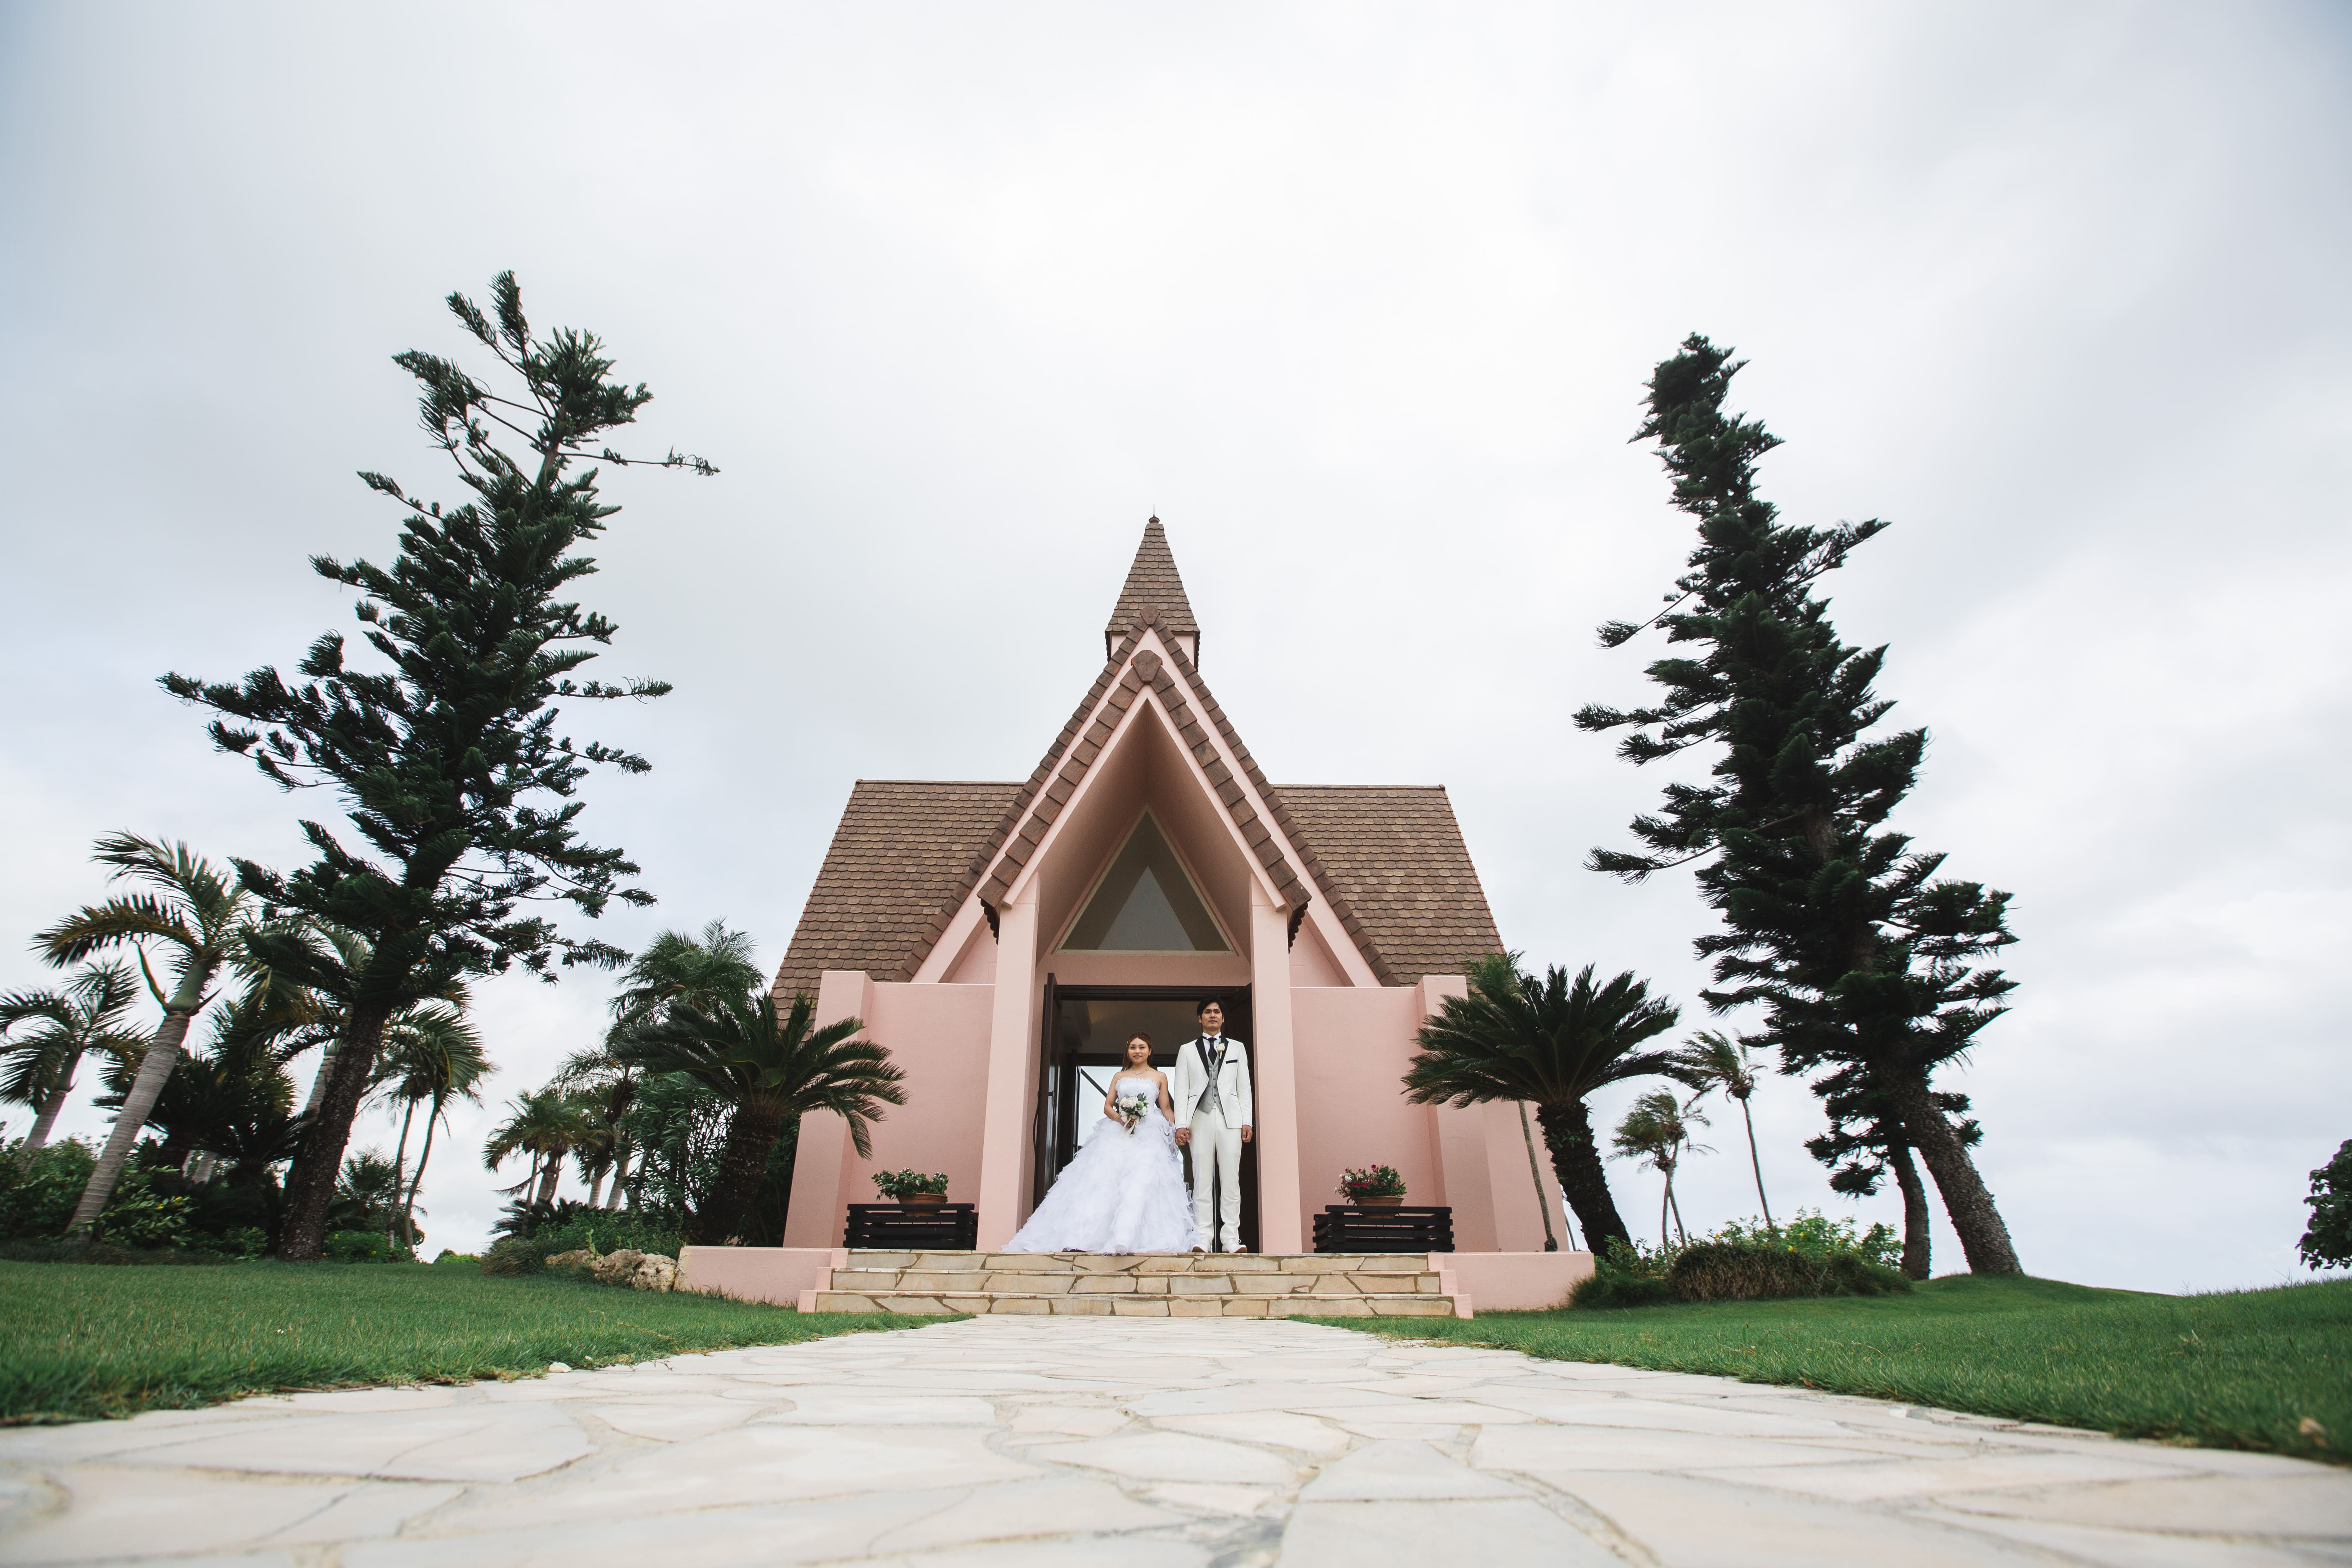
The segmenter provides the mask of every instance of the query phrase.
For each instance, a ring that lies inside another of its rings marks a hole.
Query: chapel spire
[[[1189,658],[1198,663],[1199,628],[1168,544],[1163,526],[1156,515],[1148,521],[1136,555],[1105,632],[1107,658],[1112,655],[1140,609],[1155,609],[1162,634],[1176,639]]]

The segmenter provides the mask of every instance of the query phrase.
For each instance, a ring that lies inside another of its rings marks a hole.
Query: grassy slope
[[[905,1325],[879,1315],[810,1314],[703,1296],[635,1292],[561,1278],[488,1278],[469,1270],[415,1265],[253,1264],[205,1268],[103,1268],[85,1265],[0,1263],[0,1421],[121,1415],[150,1408],[189,1407],[257,1393],[321,1386],[473,1379],[542,1370],[554,1360],[581,1367],[740,1345],[784,1343],[865,1328]]]
[[[2352,1447],[2352,1285],[2332,1283],[2179,1298],[2095,1289],[2045,1280],[1957,1276],[1930,1282],[1910,1296],[1591,1310],[1484,1314],[1471,1321],[1332,1320],[1337,1324],[1401,1336],[1510,1348],[1544,1357],[1717,1374],[2116,1433],[2345,1462]]]

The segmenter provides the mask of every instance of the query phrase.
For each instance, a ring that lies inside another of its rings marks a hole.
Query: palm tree
[[[1672,1193],[1675,1173],[1683,1151],[1702,1149],[1691,1141],[1691,1127],[1706,1124],[1706,1119],[1692,1106],[1684,1106],[1668,1090],[1654,1089],[1638,1097],[1613,1135],[1612,1143],[1618,1157],[1644,1159],[1665,1178],[1661,1210],[1661,1249],[1668,1245],[1666,1223],[1671,1211],[1675,1231],[1686,1245],[1688,1238]]]
[[[614,1042],[620,1035],[648,1021],[668,1004],[682,1001],[709,1011],[719,998],[740,995],[757,988],[761,979],[751,937],[713,920],[698,935],[672,930],[660,932],[629,965],[611,1005],[614,1019],[602,1046],[572,1054],[554,1081],[594,1096],[603,1135],[582,1149],[582,1176],[591,1182],[591,1206],[594,1206],[607,1172],[612,1184],[604,1206],[620,1208],[628,1183],[634,1142],[627,1131],[626,1114],[637,1097],[636,1066],[614,1055]]]
[[[764,1179],[768,1159],[786,1121],[814,1110],[832,1110],[844,1118],[859,1158],[871,1155],[870,1123],[883,1116],[883,1106],[905,1104],[904,1075],[880,1044],[857,1038],[866,1026],[855,1017],[812,1028],[813,1001],[803,993],[782,1009],[771,993],[717,996],[709,1009],[675,998],[654,1017],[623,1033],[614,1045],[616,1057],[649,1071],[683,1073],[703,1083],[734,1107],[718,1171],[701,1211],[691,1221],[689,1240],[715,1244],[734,1234]]]
[[[133,892],[80,910],[34,938],[37,950],[55,965],[80,962],[101,951],[128,943],[136,945],[149,987],[164,1007],[163,1020],[141,1058],[139,1068],[68,1226],[68,1235],[86,1235],[105,1206],[147,1118],[177,1061],[191,1023],[213,997],[211,988],[218,972],[238,955],[249,922],[250,895],[183,843],[167,846],[126,832],[100,837],[92,858],[115,868],[112,879],[144,882],[158,891]],[[147,964],[145,943],[151,941],[173,951],[174,987],[167,997]]]
[[[405,1183],[405,1195],[386,1211],[387,1236],[404,1235],[431,1143],[434,1125],[452,1091],[476,1098],[472,1085],[490,1070],[478,1035],[459,1007],[444,1003],[403,1008],[389,1026],[371,1088],[404,1107],[393,1166],[396,1189],[406,1175],[405,1151],[417,1105],[430,1101],[425,1147],[414,1180]]]
[[[1678,1060],[1693,1074],[1690,1081],[1706,1089],[1718,1089],[1740,1104],[1751,1152],[1751,1165],[1768,1233],[1775,1230],[1762,1181],[1749,1101],[1757,1085],[1757,1076],[1750,1059],[1750,1047],[1744,1041],[1736,1042],[1717,1030],[1696,1033],[1677,1054]]]
[[[1468,996],[1447,999],[1417,1036],[1421,1047],[1402,1081],[1413,1103],[1465,1105],[1498,1100],[1532,1103],[1557,1176],[1593,1251],[1605,1251],[1611,1240],[1632,1240],[1612,1200],[1593,1134],[1586,1097],[1607,1085],[1642,1077],[1663,1076],[1684,1081],[1688,1073],[1669,1053],[1634,1048],[1675,1026],[1679,1011],[1664,999],[1654,999],[1630,971],[1600,986],[1589,964],[1570,982],[1563,967],[1553,965],[1540,980],[1520,970],[1518,953],[1502,953],[1474,961],[1468,967]]]
[[[540,1188],[530,1201],[542,1205],[551,1202],[561,1175],[562,1161],[592,1129],[582,1101],[552,1084],[516,1098],[509,1119],[493,1131],[484,1152],[485,1168],[495,1171],[511,1155],[525,1152],[532,1157],[531,1172],[511,1191],[520,1192],[536,1179]]]
[[[5,1079],[0,1079],[0,1100],[24,1104],[36,1111],[36,1121],[18,1149],[18,1163],[26,1165],[46,1143],[74,1088],[75,1075],[85,1054],[93,1051],[119,1058],[135,1056],[146,1042],[123,1026],[122,1016],[138,995],[138,984],[128,964],[115,963],[87,966],[60,990],[13,993],[0,997],[0,1050],[9,1058]],[[8,1031],[27,1023],[38,1026],[13,1040],[5,1039]]]

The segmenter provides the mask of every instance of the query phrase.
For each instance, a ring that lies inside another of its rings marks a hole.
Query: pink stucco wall
[[[869,1037],[884,1045],[907,1075],[908,1104],[890,1110],[871,1130],[873,1159],[860,1160],[839,1117],[815,1112],[803,1119],[784,1241],[792,1247],[829,1247],[842,1244],[848,1203],[878,1201],[870,1178],[873,1170],[913,1168],[949,1174],[951,1201],[974,1201],[979,1188],[984,1126],[983,1107],[993,985],[877,984],[860,975],[826,974],[820,1002],[855,995],[855,1015],[845,1004],[835,1016],[863,1016]]]
[[[1431,1110],[1406,1103],[1400,1085],[1422,1020],[1418,988],[1297,986],[1291,990],[1300,1113],[1297,1135],[1302,1206],[1311,1237],[1311,1216],[1327,1205],[1345,1201],[1336,1189],[1342,1170],[1384,1163],[1395,1166],[1409,1186],[1407,1203],[1446,1203]]]
[[[843,1265],[845,1256],[836,1248],[800,1248],[695,1246],[682,1249],[677,1289],[797,1308],[803,1291],[818,1288],[827,1269]]]
[[[1474,1314],[1503,1310],[1531,1310],[1564,1307],[1574,1286],[1595,1272],[1592,1255],[1582,1252],[1461,1252],[1440,1256],[1440,1261]]]

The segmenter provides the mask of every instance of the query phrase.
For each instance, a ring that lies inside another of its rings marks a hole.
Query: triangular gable
[[[1147,807],[1083,901],[1058,945],[1059,951],[1137,953],[1229,952],[1235,951],[1192,875]]]

